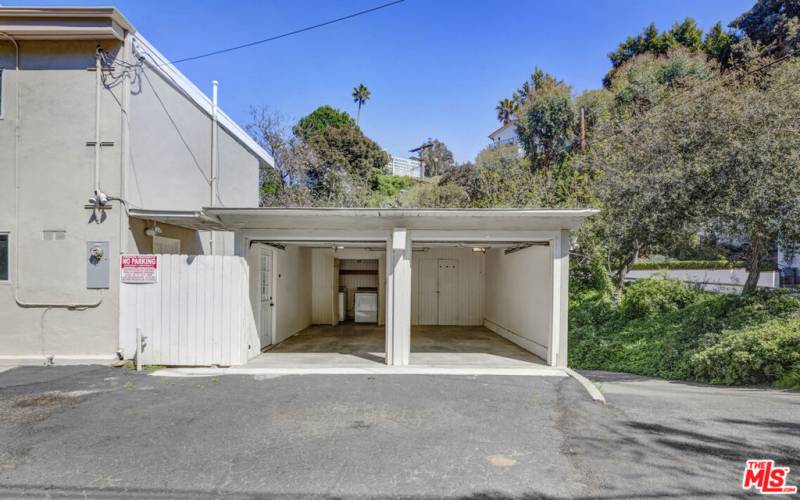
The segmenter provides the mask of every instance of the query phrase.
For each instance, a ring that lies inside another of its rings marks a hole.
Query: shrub
[[[789,389],[800,390],[800,364],[795,364],[789,371],[785,372],[783,376],[775,383],[775,386],[779,388]]]
[[[639,280],[628,286],[624,292],[620,309],[622,316],[628,319],[647,318],[659,314],[668,313],[686,307],[697,299],[699,291],[678,280],[667,279],[662,277],[654,277],[649,279]]]
[[[409,189],[414,185],[414,181],[410,177],[382,174],[377,176],[375,190],[386,196],[395,196],[405,189]]]
[[[747,377],[720,377],[711,369],[734,370],[717,356],[708,362],[711,366],[703,365],[701,359],[711,359],[711,353],[733,341],[732,335],[773,324],[780,325],[799,321],[800,301],[785,293],[761,292],[749,296],[717,294],[694,289],[682,283],[660,278],[651,278],[635,282],[623,290],[620,305],[616,305],[609,294],[596,290],[579,290],[570,296],[569,341],[569,363],[574,368],[608,370],[673,379],[681,379],[712,383],[746,383]],[[745,369],[751,371],[750,379],[772,382],[782,376],[782,383],[791,384],[791,356],[800,356],[798,345],[785,342],[781,344],[790,355],[776,370],[774,359],[753,359]],[[703,357],[694,358],[697,353],[704,353]],[[764,354],[760,350],[752,356]]]
[[[690,366],[693,377],[700,381],[721,384],[757,384],[773,382],[791,371],[800,361],[800,319],[795,318],[790,320],[775,319],[739,330],[725,330],[718,342],[697,352],[691,357]]]

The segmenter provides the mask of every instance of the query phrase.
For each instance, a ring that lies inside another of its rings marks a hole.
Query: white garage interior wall
[[[312,305],[311,322],[314,324],[332,324],[335,318],[334,313],[333,295],[334,285],[334,253],[333,249],[329,249],[311,248],[312,260],[311,264],[312,272],[311,307]]]
[[[312,254],[311,270],[312,276],[312,316],[311,320],[312,324],[327,325],[337,323],[338,307],[334,300],[338,292],[337,284],[350,287],[357,286],[378,286],[379,312],[378,317],[380,325],[384,324],[385,312],[385,252],[384,248],[346,248],[340,249],[314,248],[310,249]],[[363,283],[354,276],[341,276],[341,280],[336,278],[335,261],[359,261],[377,261],[378,276],[376,285],[373,277]]]
[[[546,360],[552,336],[552,322],[551,317],[553,308],[552,259],[550,246],[532,246],[508,254],[502,249],[488,249],[485,255],[486,280],[485,287],[485,326],[491,330],[537,355]]]
[[[507,248],[487,248],[483,251],[474,251],[470,246],[425,246],[421,242],[412,252],[411,325],[482,326],[546,360],[552,336],[553,286],[551,246],[540,244],[506,253]],[[278,343],[312,325],[330,325],[338,323],[336,298],[339,287],[377,286],[379,293],[379,322],[383,325],[385,316],[385,251],[381,248],[346,248],[342,249],[287,245],[283,249],[273,248],[275,271],[275,322],[274,341]],[[455,313],[445,316],[456,320],[444,324],[438,314],[439,265],[444,261],[457,263]],[[361,283],[358,276],[337,276],[337,269],[351,267],[359,261],[375,268],[372,263],[377,261],[378,276],[369,276],[371,283]],[[254,304],[258,304],[259,275],[255,260],[251,260],[251,290]],[[257,323],[260,313],[254,311]]]
[[[438,265],[440,260],[455,260],[457,264],[456,314],[456,320],[452,325],[467,326],[482,325],[484,316],[484,254],[480,252],[473,252],[471,248],[449,247],[418,247],[412,251],[412,302],[411,307],[412,325],[439,325],[437,304],[438,274]]]
[[[311,249],[287,244],[285,250],[274,250],[276,281],[275,300],[276,328],[274,334],[275,343],[278,343],[306,328],[312,324],[312,303]]]
[[[262,331],[261,319],[260,282],[260,266],[259,257],[262,248],[268,249],[273,255],[274,290],[272,294],[274,298],[273,343],[278,343],[311,325],[312,303],[312,293],[311,268],[312,258],[311,249],[293,245],[286,245],[283,249],[256,243],[248,249],[248,262],[250,269],[250,296],[255,323],[259,332]],[[258,351],[265,346],[260,344]]]
[[[536,245],[506,254],[506,248],[487,248],[485,252],[476,252],[468,247],[424,247],[421,242],[413,251],[412,264],[412,301],[411,312],[413,325],[432,325],[483,326],[542,358],[547,359],[552,331],[551,313],[553,309],[552,255],[548,245]],[[456,310],[455,321],[443,323],[437,309],[441,299],[438,282],[439,264],[444,260],[454,260],[457,264]]]

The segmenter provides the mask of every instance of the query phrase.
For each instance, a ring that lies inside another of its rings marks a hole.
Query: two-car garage
[[[365,366],[373,363],[450,366],[471,365],[516,366],[527,363],[566,366],[568,259],[571,233],[593,210],[448,210],[348,209],[245,209],[215,208],[205,212],[236,232],[236,254],[246,256],[250,271],[250,298],[259,341],[250,363],[261,366]]]

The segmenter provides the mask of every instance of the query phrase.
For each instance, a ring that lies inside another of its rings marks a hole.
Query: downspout
[[[101,111],[102,66],[101,61],[100,46],[98,45],[96,52],[95,77],[96,83],[95,116],[95,149],[94,172],[94,195],[97,196],[100,194],[100,174],[101,152],[100,134]]]
[[[122,87],[121,106],[122,119],[121,128],[120,190],[120,199],[127,200],[127,179],[130,157],[131,146],[130,143],[130,120],[129,111],[130,107],[131,77],[123,79]],[[120,201],[120,205],[126,210],[120,210],[120,234],[119,251],[120,255],[128,252],[127,245],[128,241],[129,219],[125,202]],[[130,33],[126,32],[123,44],[123,58],[125,62],[130,61],[132,54],[132,49],[133,39]]]
[[[15,119],[14,152],[15,216],[15,234],[13,235],[15,251],[13,257],[15,262],[14,269],[14,274],[11,278],[14,298],[18,306],[28,308],[46,308],[45,314],[50,308],[84,309],[98,307],[102,301],[102,295],[96,302],[88,303],[43,303],[27,302],[20,297],[20,291],[22,284],[22,268],[20,263],[22,253],[20,227],[20,195],[21,187],[19,165],[19,148],[21,125],[20,69],[20,51],[18,42],[12,37],[6,33],[0,31],[0,37],[7,39],[14,45],[16,53],[15,66],[15,90],[16,108]]]
[[[217,195],[217,190],[218,154],[218,80],[212,81],[212,129],[211,152],[210,175],[210,207],[214,207]],[[214,256],[214,231],[211,229],[209,244],[210,254]]]

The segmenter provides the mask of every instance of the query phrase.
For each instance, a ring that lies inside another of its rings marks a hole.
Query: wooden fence
[[[159,274],[157,283],[141,284],[120,283],[120,345],[126,359],[134,358],[136,351],[137,328],[144,337],[142,355],[143,364],[175,366],[242,365],[257,354],[258,336],[249,296],[249,270],[244,258],[232,256],[159,255]]]

